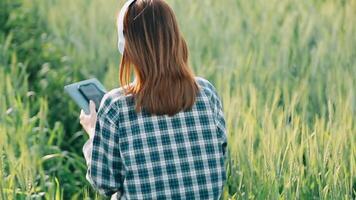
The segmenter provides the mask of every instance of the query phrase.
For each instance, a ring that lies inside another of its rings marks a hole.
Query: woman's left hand
[[[80,123],[84,129],[88,134],[90,138],[93,138],[94,136],[95,130],[95,126],[97,118],[97,115],[95,107],[95,103],[92,101],[90,101],[89,106],[90,110],[90,114],[87,115],[83,110],[81,110],[80,119]]]

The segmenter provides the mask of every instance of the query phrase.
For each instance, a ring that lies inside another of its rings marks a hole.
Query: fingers
[[[85,124],[85,120],[84,119],[80,119],[80,121],[79,121],[82,126],[86,125]]]
[[[88,119],[89,117],[90,119],[89,115],[85,114],[85,113],[82,109],[79,117],[80,121],[81,126],[82,125],[86,124],[86,122]]]
[[[90,113],[88,116],[82,109],[79,118],[80,119],[80,123],[86,131],[89,130],[94,129],[92,128],[96,126],[95,125],[97,117],[96,115],[97,115],[95,108],[95,103],[92,101],[90,101],[89,104],[89,109]]]
[[[86,115],[84,111],[82,109],[79,117],[80,120],[84,119],[84,118]]]
[[[91,99],[89,105],[90,110],[90,114],[95,114],[96,113],[96,109],[94,108],[96,108],[95,104]]]

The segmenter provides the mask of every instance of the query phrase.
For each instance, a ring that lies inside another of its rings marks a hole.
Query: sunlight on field
[[[222,98],[228,128],[229,144],[228,179],[223,199],[356,199],[356,9],[356,1],[308,0],[231,0],[217,1],[211,0],[193,1],[167,0],[176,13],[182,31],[189,45],[191,65],[197,75],[202,76],[213,82]],[[63,85],[94,76],[99,78],[109,88],[118,87],[118,67],[120,58],[116,48],[115,17],[123,1],[101,0],[0,0],[0,199],[70,199],[101,198],[90,187],[85,178],[86,167],[81,151],[82,145],[87,138],[80,128],[78,119],[79,111],[75,104],[63,93]]]

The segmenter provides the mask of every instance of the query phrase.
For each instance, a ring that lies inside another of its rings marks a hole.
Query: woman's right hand
[[[97,119],[97,115],[95,107],[95,103],[92,101],[90,101],[89,106],[90,110],[90,114],[87,115],[83,110],[81,110],[80,119],[80,123],[91,139],[92,138],[94,137],[95,130],[95,126]]]

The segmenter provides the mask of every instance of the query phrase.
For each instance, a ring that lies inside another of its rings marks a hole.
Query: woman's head
[[[123,22],[124,26],[125,46],[124,52],[120,68],[120,81],[122,86],[125,86],[126,92],[135,96],[136,106],[137,110],[145,109],[151,113],[160,115],[165,114],[172,115],[182,110],[188,109],[194,104],[198,91],[198,87],[195,81],[194,76],[188,64],[188,52],[187,45],[180,32],[178,26],[174,13],[167,3],[163,0],[137,0],[131,4],[127,11]],[[136,77],[136,81],[134,85],[129,85],[132,69]]]

